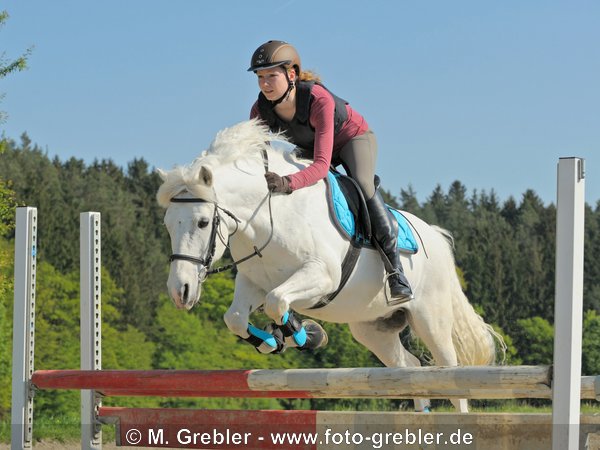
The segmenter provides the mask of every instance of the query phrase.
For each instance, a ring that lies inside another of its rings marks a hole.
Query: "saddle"
[[[327,190],[327,200],[330,216],[341,235],[350,241],[350,245],[342,263],[342,274],[339,286],[335,291],[324,297],[309,309],[317,309],[325,306],[331,302],[344,287],[353,271],[359,256],[362,247],[374,248],[371,241],[372,237],[370,219],[365,200],[361,190],[357,183],[351,178],[338,172],[332,168],[325,179]],[[401,212],[389,206],[387,207],[397,220],[399,228],[398,237],[398,250],[403,253],[414,254],[418,252],[418,245],[408,221]],[[375,188],[379,188],[380,180],[376,174],[374,182]]]
[[[325,180],[327,188],[327,197],[330,215],[339,232],[346,238],[354,242],[355,246],[373,248],[371,241],[371,228],[369,215],[361,189],[353,179],[334,170],[330,170]],[[414,254],[418,252],[418,244],[408,221],[400,211],[386,205],[398,223],[397,247],[400,252]],[[380,179],[376,174],[374,181],[376,189],[380,187]]]

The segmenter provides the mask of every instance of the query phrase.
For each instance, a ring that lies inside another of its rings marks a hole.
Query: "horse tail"
[[[469,302],[461,287],[458,275],[454,275],[452,279],[451,293],[454,318],[452,336],[453,343],[457,356],[459,365],[489,365],[494,363],[496,359],[496,342],[498,347],[503,359],[506,351],[506,345],[501,335],[494,330],[491,325],[486,323]],[[434,226],[435,230],[447,240],[453,260],[453,239],[449,231]]]

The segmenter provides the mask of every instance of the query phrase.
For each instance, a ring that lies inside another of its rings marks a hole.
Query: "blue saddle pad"
[[[337,177],[334,173],[330,172],[328,174],[329,194],[328,199],[331,203],[334,218],[337,223],[339,228],[350,238],[356,237],[356,220],[340,187],[338,182]],[[399,230],[397,244],[399,250],[405,253],[415,254],[418,250],[418,245],[411,228],[407,220],[402,213],[393,208],[388,205],[388,208],[397,220],[399,226]]]

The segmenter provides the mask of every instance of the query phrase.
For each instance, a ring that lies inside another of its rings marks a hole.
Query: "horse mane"
[[[199,158],[204,160],[203,164],[209,164],[214,161],[221,164],[244,157],[260,155],[260,151],[265,147],[266,143],[273,140],[288,141],[282,133],[273,133],[263,121],[257,118],[245,121],[219,131],[210,145],[207,151]]]
[[[198,175],[201,166],[213,167],[246,157],[260,157],[261,153],[270,140],[288,141],[282,133],[272,133],[267,125],[259,119],[250,119],[219,131],[207,150],[204,151],[188,165],[175,167],[167,172],[159,171],[164,182],[160,187],[157,193],[157,200],[160,206],[167,208],[171,198],[185,191],[189,192],[196,197],[203,198],[209,200],[214,200],[214,190],[198,183]]]

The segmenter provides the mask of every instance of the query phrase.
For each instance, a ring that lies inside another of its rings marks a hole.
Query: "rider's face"
[[[284,95],[288,87],[288,81],[285,74],[285,69],[281,67],[275,67],[273,68],[265,69],[257,71],[258,83],[260,89],[267,99],[271,101],[277,100],[279,98]],[[294,76],[294,71],[289,72],[290,80],[292,80]]]

